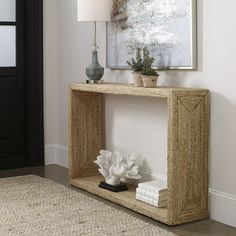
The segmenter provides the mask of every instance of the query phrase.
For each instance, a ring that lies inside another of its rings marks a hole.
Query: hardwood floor
[[[0,171],[0,178],[24,175],[34,174],[52,180],[69,188],[82,193],[93,198],[104,202],[109,205],[122,210],[152,224],[165,229],[177,236],[198,236],[196,235],[202,236],[206,235],[227,236],[236,236],[236,229],[214,221],[210,220],[206,220],[174,227],[169,227],[161,223],[152,220],[146,217],[107,201],[86,192],[70,186],[68,182],[69,179],[68,174],[68,169],[55,165],[49,165],[47,166],[37,167],[20,169],[3,171]]]

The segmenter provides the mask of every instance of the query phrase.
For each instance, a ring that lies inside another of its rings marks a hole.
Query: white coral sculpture
[[[126,154],[124,154],[124,155],[117,151],[113,153],[109,151],[103,150],[101,150],[99,156],[98,156],[96,161],[94,161],[99,167],[99,172],[104,176],[106,183],[114,186],[119,185],[122,178],[136,179],[140,179],[141,177],[139,174],[138,166],[135,164],[136,156],[134,153],[130,155]]]

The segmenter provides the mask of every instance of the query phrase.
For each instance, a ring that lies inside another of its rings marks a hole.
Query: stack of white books
[[[144,202],[149,204],[160,208],[162,207],[166,207],[167,205],[168,195],[167,186],[166,184],[159,181],[149,181],[151,182],[147,182],[138,184],[138,188],[136,190],[136,199]]]

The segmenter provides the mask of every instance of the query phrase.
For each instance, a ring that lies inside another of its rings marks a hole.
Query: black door
[[[43,132],[38,129],[43,129],[42,120],[42,87],[35,87],[42,78],[38,76],[34,76],[33,70],[38,73],[34,63],[37,55],[38,66],[41,66],[42,56],[33,50],[36,46],[38,51],[42,51],[42,45],[36,45],[37,41],[41,39],[43,35],[35,35],[35,31],[38,33],[37,29],[40,28],[40,33],[42,34],[41,25],[42,18],[33,19],[39,15],[32,15],[31,11],[42,11],[42,8],[36,9],[37,6],[31,2],[42,2],[38,0],[1,0],[0,3],[0,170],[5,169],[18,168],[32,165],[43,164]],[[36,36],[40,37],[35,42]],[[34,90],[38,92],[33,94]],[[38,68],[42,71],[42,67]]]
[[[0,20],[0,36],[3,40],[0,40],[1,55],[0,64],[0,169],[6,169],[11,168],[24,167],[26,163],[25,122],[25,37],[24,39],[25,31],[25,22],[24,24],[25,8],[21,1],[4,0],[6,1],[2,1]]]

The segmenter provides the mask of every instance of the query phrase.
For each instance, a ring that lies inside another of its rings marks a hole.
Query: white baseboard
[[[142,169],[141,167],[140,171],[141,177],[142,175],[142,179],[143,183],[145,181],[158,180],[167,184],[167,176],[162,174],[160,174],[156,172],[150,170]]]
[[[56,145],[45,145],[45,165],[56,164],[56,155],[57,149]]]
[[[236,227],[236,196],[228,193],[223,192],[213,189],[209,189],[209,198],[210,218],[212,219],[234,227]],[[68,168],[68,147],[56,144],[45,145],[45,164],[47,165],[52,164],[56,164]],[[159,174],[155,172],[151,172],[146,170],[140,170],[142,177],[143,175],[143,180],[147,181],[155,179],[166,182],[167,180],[166,176]]]
[[[68,148],[65,146],[60,145],[56,144],[51,144],[49,145],[45,145],[45,164],[47,165],[51,164],[55,164],[68,168]]]
[[[215,190],[216,189],[211,189],[209,190],[210,194],[209,204],[210,206],[210,218],[223,223],[229,225],[233,227],[236,227],[236,196],[231,194]]]

